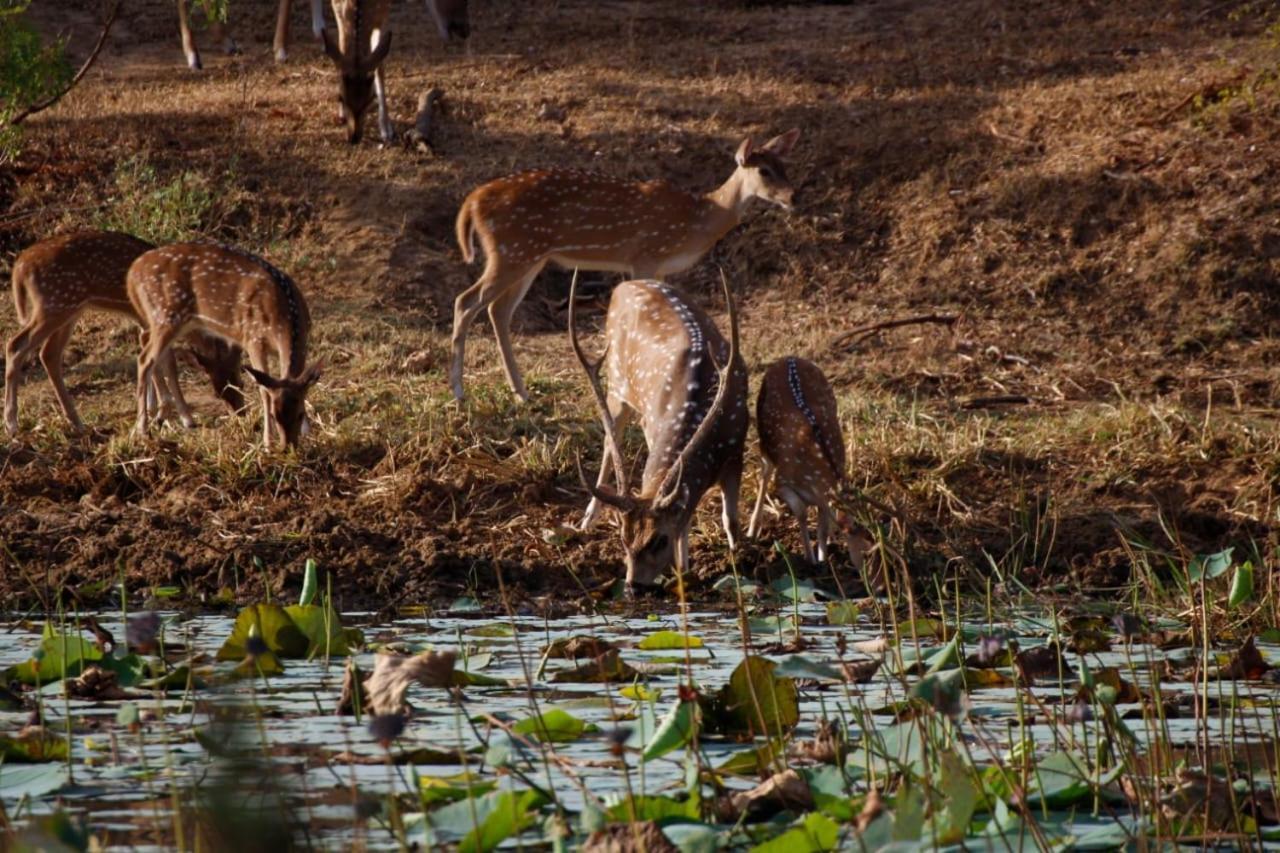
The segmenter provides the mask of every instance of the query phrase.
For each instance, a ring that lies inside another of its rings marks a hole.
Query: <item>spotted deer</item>
[[[860,563],[865,544],[851,531],[848,521],[831,509],[831,499],[846,481],[846,453],[834,392],[821,369],[807,360],[790,355],[771,364],[765,372],[757,399],[757,427],[763,459],[757,499],[748,528],[748,537],[755,538],[770,478],[776,475],[776,490],[798,522],[805,558],[811,563],[816,561],[807,526],[808,508],[817,507],[817,562],[826,562],[832,526],[839,529],[855,565]]]
[[[271,448],[274,434],[286,447],[296,445],[306,422],[305,396],[320,376],[320,366],[306,364],[311,319],[306,302],[294,281],[265,260],[237,248],[213,243],[181,243],[154,249],[139,256],[127,272],[128,299],[146,325],[147,336],[138,361],[138,407],[137,432],[145,433],[149,425],[145,397],[152,374],[174,340],[187,329],[198,329],[244,349],[250,361],[249,373],[259,385],[264,415],[263,446]],[[279,379],[269,374],[268,355],[275,356],[283,374]],[[176,396],[180,414],[187,408],[179,392]]]
[[[202,62],[190,22],[189,8],[196,0],[178,0],[179,29],[184,53],[189,67],[193,70],[202,70]],[[278,0],[273,45],[274,56],[277,62],[286,62],[289,37],[289,14],[292,0]],[[209,14],[210,35],[216,42],[221,42],[223,50],[229,54],[238,54],[240,50],[234,39],[229,35],[226,24],[211,12],[211,0],[201,4]],[[310,0],[312,27],[315,38],[320,39],[323,27],[323,17],[322,0]]]
[[[674,561],[682,571],[689,566],[689,530],[700,499],[715,484],[722,492],[722,521],[731,548],[735,547],[738,528],[738,505],[745,438],[748,427],[746,368],[739,353],[736,309],[726,281],[724,285],[731,332],[727,343],[708,315],[676,287],[657,281],[626,281],[615,287],[605,321],[606,353],[593,362],[586,357],[576,331],[576,275],[570,294],[569,322],[572,347],[588,378],[604,429],[604,452],[598,479],[593,487],[579,465],[579,474],[592,497],[581,525],[585,531],[593,524],[603,504],[620,514],[628,589],[652,583]],[[638,492],[631,492],[620,444],[621,431],[634,416],[644,431],[648,454]],[[602,365],[607,373],[608,391],[603,390],[600,375]],[[611,469],[617,481],[617,490],[606,485]]]
[[[462,400],[466,333],[480,311],[488,307],[508,383],[522,401],[529,397],[512,351],[510,321],[536,276],[549,261],[568,268],[619,272],[635,278],[658,279],[687,270],[704,257],[719,240],[740,223],[751,199],[763,199],[790,211],[794,192],[781,160],[793,149],[800,132],[794,129],[757,148],[749,137],[736,149],[736,169],[719,188],[704,195],[693,194],[662,180],[643,182],[624,181],[589,172],[566,170],[529,171],[489,182],[472,191],[463,202],[456,221],[457,240],[466,263],[474,261],[477,241],[485,253],[485,268],[479,279],[455,299],[450,380],[455,399]]]
[[[141,322],[129,301],[126,290],[126,273],[134,260],[153,246],[128,234],[106,231],[84,231],[55,236],[29,247],[17,256],[12,271],[13,299],[20,328],[6,346],[4,411],[6,431],[12,436],[18,432],[18,390],[31,356],[38,352],[64,416],[78,433],[85,428],[63,379],[63,354],[80,316],[87,310],[101,310]],[[208,374],[216,393],[233,412],[242,408],[244,400],[239,385],[241,351],[215,338],[197,334],[187,338],[197,360]],[[176,366],[171,356],[160,367],[160,377],[173,386],[177,384]]]

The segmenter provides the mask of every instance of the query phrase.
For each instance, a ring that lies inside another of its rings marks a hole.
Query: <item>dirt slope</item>
[[[447,599],[465,588],[492,590],[494,566],[524,592],[597,586],[616,574],[618,550],[608,530],[564,542],[556,529],[584,503],[572,469],[575,450],[595,459],[598,431],[563,335],[566,276],[544,274],[518,315],[519,357],[538,398],[522,410],[505,394],[487,328],[478,323],[467,355],[474,400],[462,411],[447,405],[442,369],[454,295],[479,272],[460,263],[451,228],[459,201],[475,184],[518,168],[561,164],[709,189],[728,175],[739,138],[803,129],[791,172],[799,188],[795,214],[760,207],[681,283],[719,309],[716,265],[724,267],[743,303],[744,337],[753,369],[788,351],[815,357],[838,385],[857,483],[910,514],[912,572],[984,570],[988,555],[1010,572],[1110,584],[1131,573],[1135,541],[1176,558],[1233,543],[1267,553],[1274,520],[1279,239],[1277,49],[1265,9],[1197,0],[1012,4],[980,0],[912,0],[742,9],[729,3],[472,0],[473,40],[463,49],[438,44],[418,3],[396,6],[388,83],[398,127],[408,127],[418,93],[435,84],[447,93],[431,153],[346,145],[335,121],[334,73],[313,43],[299,41],[287,66],[269,63],[270,3],[234,2],[243,57],[221,57],[207,44],[204,74],[183,67],[169,2],[130,2],[101,64],[63,104],[31,122],[24,156],[0,177],[0,245],[7,254],[58,228],[111,224],[159,237],[205,233],[264,252],[300,280],[311,301],[328,379],[314,398],[319,434],[297,459],[275,460],[251,452],[252,424],[232,422],[136,444],[127,438],[133,333],[92,318],[72,346],[72,388],[101,431],[95,440],[68,439],[37,373],[24,390],[24,441],[0,449],[0,594],[21,603],[65,586],[94,601],[123,567],[132,586],[174,582],[204,596],[296,583],[302,558],[318,556],[350,602]],[[38,4],[44,26],[70,32],[73,54],[92,42],[95,3]],[[911,325],[832,350],[834,335],[867,323],[935,312],[959,317],[952,327]],[[714,578],[726,555],[709,506],[696,538],[699,567]],[[773,559],[764,544],[748,546],[743,564],[768,569]],[[779,517],[768,532],[794,544],[793,526]],[[293,32],[309,29],[299,3]]]

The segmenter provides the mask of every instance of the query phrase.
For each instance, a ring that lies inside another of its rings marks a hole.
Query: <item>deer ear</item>
[[[324,365],[323,361],[315,363],[308,367],[298,379],[297,383],[302,386],[309,386],[319,381],[323,375]]]
[[[330,35],[328,28],[321,28],[321,37],[326,55],[334,62],[342,66],[344,58],[341,53],[338,46]]]
[[[281,381],[262,371],[260,371],[250,366],[245,366],[245,371],[260,385],[269,389],[277,389],[281,387]]]
[[[799,138],[800,132],[799,128],[793,128],[785,133],[774,138],[764,145],[762,149],[771,153],[780,158],[786,157],[791,151]]]
[[[359,63],[359,69],[364,73],[371,73],[376,70],[385,59],[390,50],[392,33],[388,31],[380,34],[379,40],[370,55]]]
[[[734,158],[739,167],[745,165],[747,159],[752,154],[754,149],[751,138],[747,137],[742,142],[738,148]]]

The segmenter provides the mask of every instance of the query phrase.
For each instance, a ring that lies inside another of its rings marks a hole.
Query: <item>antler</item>
[[[606,395],[602,387],[599,374],[608,352],[608,344],[600,358],[593,363],[586,356],[578,339],[576,321],[576,291],[579,271],[575,267],[571,281],[568,322],[572,347],[589,380],[605,432],[605,449],[612,459],[618,485],[618,493],[611,493],[589,484],[578,460],[579,475],[590,493],[599,500],[626,510],[634,506],[634,501],[631,497],[620,447],[617,440],[615,423],[608,407]]]
[[[682,475],[686,464],[701,448],[715,426],[724,406],[729,380],[738,352],[739,332],[736,308],[727,280],[721,268],[720,274],[726,299],[731,333],[728,358],[723,369],[717,365],[718,385],[716,396],[694,434],[668,471],[657,492],[653,505],[655,509],[667,507],[674,501],[680,492]],[[714,348],[708,345],[708,353],[714,365],[715,361]]]

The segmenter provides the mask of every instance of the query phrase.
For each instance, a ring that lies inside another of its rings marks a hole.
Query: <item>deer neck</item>
[[[703,197],[710,207],[707,225],[717,241],[740,223],[745,213],[745,209],[751,198],[745,191],[743,172],[739,169],[734,172],[722,185]]]

